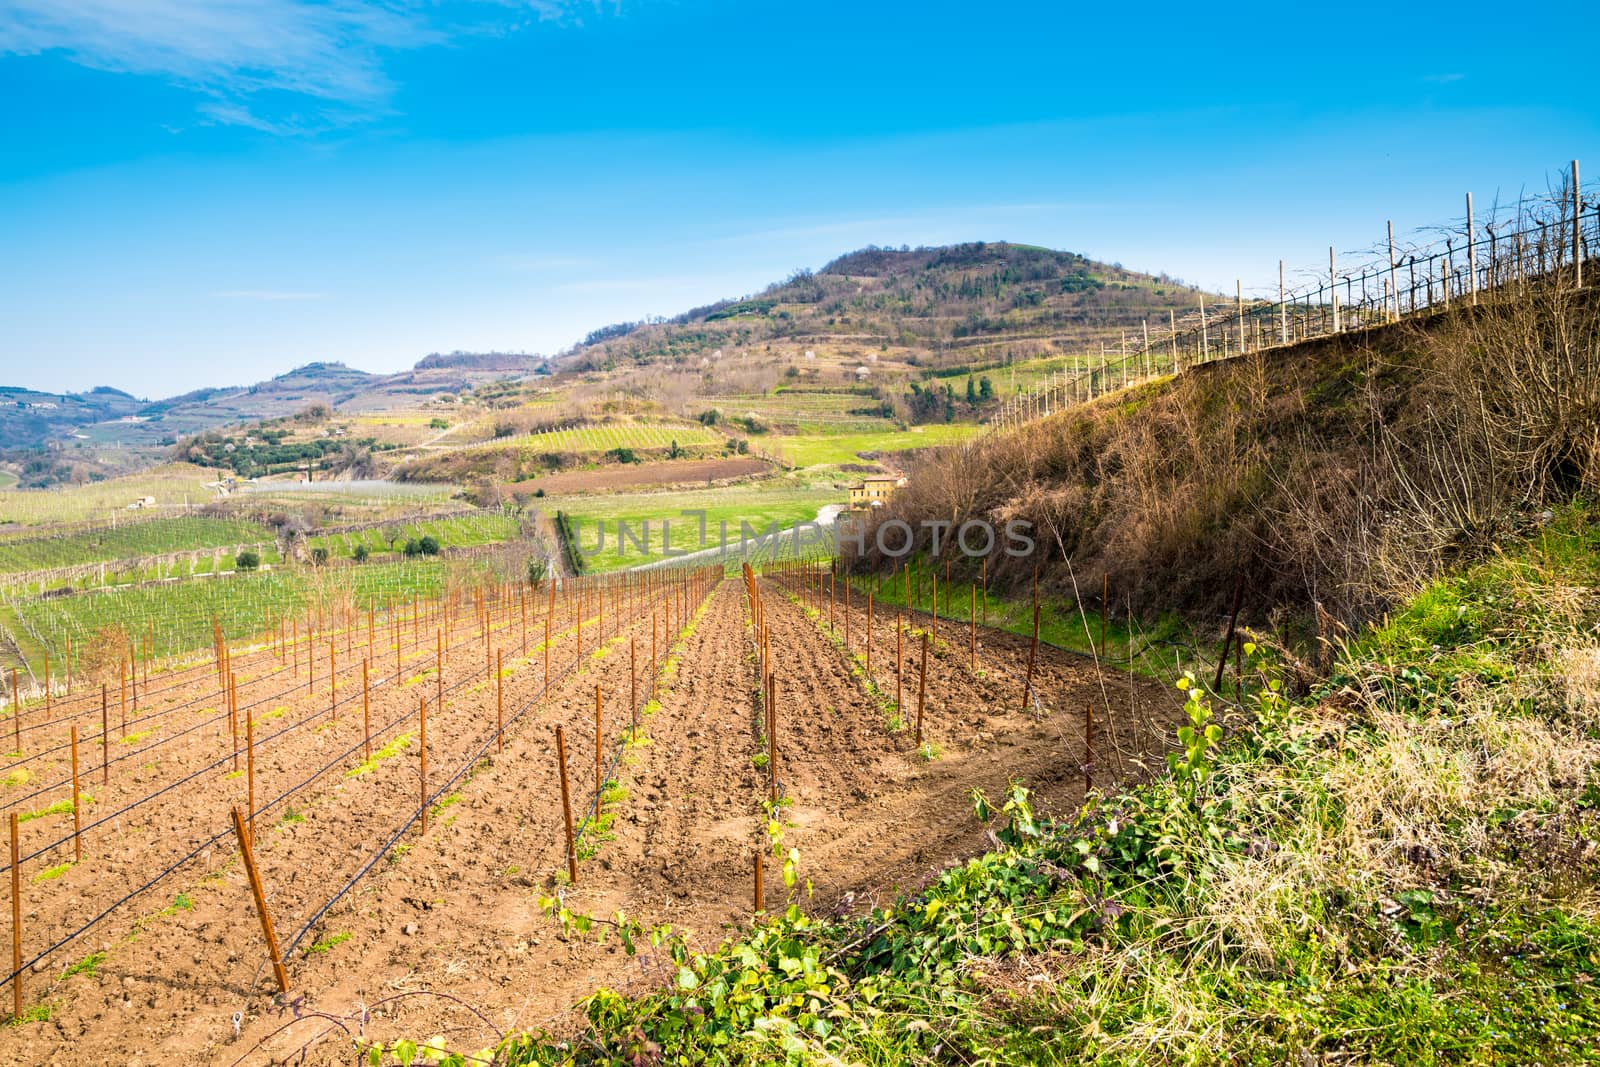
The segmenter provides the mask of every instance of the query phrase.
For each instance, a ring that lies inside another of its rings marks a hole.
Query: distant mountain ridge
[[[288,415],[318,402],[340,410],[373,411],[412,406],[433,395],[459,391],[482,381],[537,370],[543,357],[502,353],[456,353],[426,356],[410,370],[386,375],[367,372],[333,361],[313,361],[254,385],[203,388],[152,402],[104,385],[83,393],[51,393],[0,385],[0,449],[28,449],[55,442],[115,442],[134,448],[161,446],[182,436],[226,424]]]

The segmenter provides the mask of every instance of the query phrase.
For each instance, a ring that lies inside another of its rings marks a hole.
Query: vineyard
[[[781,389],[768,394],[722,394],[703,397],[704,405],[729,418],[751,419],[803,433],[868,433],[892,429],[894,422],[880,413],[880,403],[871,396],[852,392],[830,392]]]
[[[721,448],[725,440],[720,434],[696,423],[676,423],[622,422],[580,426],[498,438],[460,447],[459,451],[500,450],[525,450],[542,453],[603,453],[618,449],[631,449],[636,451],[665,452],[675,445],[681,449]]]
[[[0,771],[18,845],[12,879],[25,902],[20,966],[8,978],[25,1016],[52,1019],[80,1052],[117,1041],[116,1006],[130,1000],[181,1048],[229,1046],[228,1060],[255,1050],[276,1056],[328,1045],[333,1018],[360,998],[375,1006],[366,1034],[450,1024],[495,1038],[497,1011],[530,978],[561,1003],[601,980],[639,981],[605,943],[527,938],[508,947],[484,928],[502,914],[533,915],[547,892],[557,918],[588,928],[587,914],[651,914],[697,938],[714,936],[719,923],[795,900],[794,859],[802,854],[815,893],[839,899],[865,876],[906,878],[975,844],[978,828],[965,813],[969,786],[1028,772],[1063,804],[1082,792],[1084,774],[1122,775],[1171,709],[1156,688],[1125,678],[1118,709],[1079,715],[1083,701],[1101,701],[1092,664],[985,626],[952,627],[852,597],[826,564],[810,558],[746,570],[743,584],[723,581],[724,567],[670,568],[531,585],[493,577],[428,596],[424,583],[387,590],[389,611],[373,589],[320,589],[278,602],[246,601],[231,581],[205,658],[155,670],[148,616],[127,615],[126,643],[53,683],[8,723],[15,748]],[[296,1025],[271,1010],[280,985],[323,1006]],[[925,832],[885,843],[879,831],[915,814]],[[1088,745],[1102,753],[1070,772],[1059,757]],[[14,1050],[37,1057],[53,1042],[45,1029]],[[487,1014],[462,1019],[457,997],[471,997]],[[368,975],[349,961],[392,959]],[[448,974],[449,998],[424,992]],[[1141,693],[1128,717],[1127,685]]]
[[[29,539],[15,538],[0,540],[0,575],[48,569],[77,564],[271,542],[274,534],[263,524],[247,520],[201,516],[163,517],[64,534],[54,533]]]
[[[20,490],[0,490],[0,527],[9,522],[24,526],[89,521],[109,524],[109,512],[127,513],[128,506],[143,497],[154,497],[157,507],[178,507],[206,502],[215,494],[203,484],[217,479],[216,472],[190,464],[174,463],[135,475],[64,489],[40,491]]]
[[[304,536],[296,551],[314,565],[286,564],[271,529],[251,521],[200,516],[167,518],[51,538],[0,540],[0,558],[16,564],[56,564],[50,568],[13,572],[1,578],[0,631],[8,636],[21,668],[37,684],[48,657],[63,671],[108,627],[133,633],[158,659],[185,654],[208,643],[211,619],[231,638],[244,637],[266,614],[289,615],[316,599],[336,596],[383,609],[414,596],[436,597],[450,582],[479,581],[489,572],[509,573],[524,566],[530,549],[521,543],[522,521],[509,513],[475,510],[452,515],[406,514],[389,521],[361,523]],[[238,554],[246,550],[255,553],[254,570],[238,569]],[[98,550],[106,561],[66,564],[75,554],[92,559]],[[165,550],[153,555],[123,553]],[[421,550],[430,546],[444,558]]]

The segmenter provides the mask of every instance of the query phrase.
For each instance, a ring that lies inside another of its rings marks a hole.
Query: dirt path
[[[756,675],[748,644],[741,589],[729,580],[714,595],[702,622],[685,646],[673,686],[661,693],[661,708],[643,724],[649,741],[636,750],[637,761],[625,777],[633,793],[616,825],[616,841],[605,845],[601,857],[632,876],[626,895],[614,884],[583,888],[575,903],[600,915],[622,907],[648,917],[651,923],[669,922],[702,943],[720,937],[726,925],[749,915],[750,895],[741,879],[762,836],[761,777],[750,758],[760,749],[754,733]]]

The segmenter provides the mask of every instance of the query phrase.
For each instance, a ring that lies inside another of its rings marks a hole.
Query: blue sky
[[[1310,271],[1338,248],[1370,247],[1391,217],[1401,232],[1459,217],[1466,189],[1485,202],[1543,189],[1574,155],[1600,175],[1600,107],[1577,49],[1600,33],[1600,14],[1583,5],[1356,11],[1310,5],[1231,7],[1002,3],[674,0],[0,0],[0,383],[58,390],[108,384],[149,396],[260,379],[317,358],[394,371],[437,349],[556,351],[596,326],[736,296],[860,246],[1005,239],[1051,245],[1221,289],[1275,286],[1277,259]]]

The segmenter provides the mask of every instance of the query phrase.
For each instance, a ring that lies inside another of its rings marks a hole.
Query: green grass
[[[358,777],[377,769],[381,762],[399,755],[407,750],[413,738],[413,734],[407,733],[398,736],[372,753],[371,757],[344,773],[347,778]]]
[[[617,543],[616,522],[627,522],[636,535],[642,535],[644,521],[650,520],[650,558],[662,558],[662,520],[670,521],[673,551],[715,547],[720,536],[720,524],[726,521],[729,543],[738,543],[742,521],[763,534],[774,521],[784,528],[801,521],[814,519],[822,505],[841,502],[843,494],[829,487],[792,487],[771,482],[683,492],[620,494],[562,499],[558,504],[578,523],[579,543],[588,571],[602,571],[637,565],[648,560],[631,542],[621,552]],[[699,543],[699,518],[683,516],[684,510],[703,510],[706,514],[706,544]],[[606,543],[600,552],[595,552],[597,521],[605,522]]]
[[[860,452],[890,452],[955,443],[971,438],[983,430],[981,426],[969,423],[916,425],[906,431],[887,431],[872,433],[851,433],[832,435],[783,436],[762,437],[759,441],[759,448],[776,456],[790,466],[801,467],[829,464],[863,463]]]
[[[1040,597],[1040,641],[1085,654],[1098,654],[1102,663],[1160,679],[1174,679],[1182,666],[1195,664],[1196,654],[1182,652],[1190,645],[1188,627],[1173,615],[1142,623],[1125,617],[1106,620],[1103,632],[1101,613],[1087,603],[1080,608],[1069,600]],[[912,560],[911,606],[924,612],[933,608],[933,576],[938,578],[939,639],[965,646],[972,601],[972,586],[981,584],[981,575],[954,565],[947,583],[942,562],[932,560],[936,575],[929,570],[929,559]],[[1023,637],[1032,637],[1032,596],[1004,596],[991,592],[986,599],[980,587],[977,596],[980,641],[984,624]],[[852,578],[853,607],[864,611],[867,592],[871,590],[876,606],[891,610],[907,604],[904,571],[891,575]],[[1214,657],[1215,649],[1200,650],[1204,658]]]
[[[18,818],[19,823],[27,822],[35,819],[64,814],[71,814],[75,808],[71,799],[64,799],[53,803],[45,808],[36,810],[19,813]],[[80,793],[80,798],[86,806],[94,802],[93,797],[86,793]]]
[[[44,869],[35,874],[32,880],[37,883],[58,879],[75,865],[71,862],[65,862]]]
[[[84,974],[92,977],[96,975],[97,969],[107,958],[108,954],[104,951],[98,951],[92,953],[80,960],[76,961],[65,968],[62,974],[63,979],[79,974]]]
[[[303,950],[306,956],[325,954],[338,945],[350,939],[352,935],[347,932],[338,932],[312,943]]]

